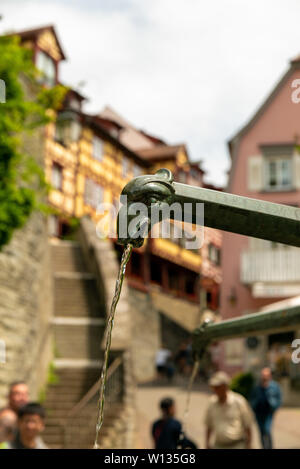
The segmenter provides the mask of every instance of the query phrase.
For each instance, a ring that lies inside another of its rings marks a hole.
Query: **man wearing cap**
[[[251,435],[252,413],[250,408],[245,398],[241,395],[230,390],[229,387],[230,378],[225,372],[219,371],[212,376],[209,382],[214,394],[210,399],[210,402],[206,412],[205,422],[206,428],[206,447],[217,449],[250,449],[251,445]],[[212,436],[214,440],[214,445],[210,444]]]

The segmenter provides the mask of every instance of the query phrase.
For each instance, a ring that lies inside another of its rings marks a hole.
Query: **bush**
[[[249,399],[255,380],[253,374],[250,372],[242,372],[237,374],[233,377],[230,385],[230,389],[233,391],[238,393],[242,395],[247,399]]]

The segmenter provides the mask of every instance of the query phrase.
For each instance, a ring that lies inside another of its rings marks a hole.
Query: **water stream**
[[[110,312],[107,320],[104,337],[106,338],[103,367],[102,369],[100,381],[98,406],[96,428],[96,432],[94,444],[94,449],[99,449],[98,443],[99,433],[103,424],[104,416],[105,394],[105,390],[107,374],[109,356],[113,326],[116,308],[120,297],[127,264],[130,258],[133,246],[131,244],[127,244],[123,252],[118,275],[115,287],[115,291],[111,305]],[[187,389],[186,403],[182,423],[182,429],[178,445],[180,448],[180,443],[186,433],[186,426],[189,413],[192,388],[195,379],[198,371],[200,362],[196,360],[193,367],[192,373],[190,377]]]
[[[177,447],[181,449],[181,443],[184,438],[186,435],[186,431],[188,416],[189,416],[190,406],[192,387],[195,379],[197,375],[199,369],[200,361],[199,359],[196,359],[193,368],[189,381],[187,389],[186,400],[186,401],[182,422],[182,428]]]
[[[94,449],[99,449],[98,442],[99,433],[103,423],[104,413],[105,395],[105,391],[107,372],[109,355],[111,343],[111,339],[115,313],[116,309],[120,296],[123,282],[125,274],[126,266],[130,258],[133,246],[131,244],[127,244],[124,249],[121,261],[118,275],[115,288],[115,291],[106,325],[105,331],[106,345],[105,344],[104,361],[100,381],[99,396],[97,417],[96,430],[95,440],[94,445]]]

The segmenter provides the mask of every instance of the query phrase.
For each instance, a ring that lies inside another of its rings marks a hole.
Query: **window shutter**
[[[251,191],[259,191],[263,189],[263,157],[260,155],[255,155],[257,156],[252,156],[248,158],[248,189]]]
[[[293,178],[293,187],[296,189],[300,189],[300,156],[298,153],[294,153],[293,156],[292,170]]]

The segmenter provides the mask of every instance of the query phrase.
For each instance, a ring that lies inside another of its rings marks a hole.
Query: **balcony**
[[[241,282],[245,284],[251,284],[259,282],[276,283],[285,283],[300,282],[300,249],[288,248],[251,251],[243,251],[241,258]]]

